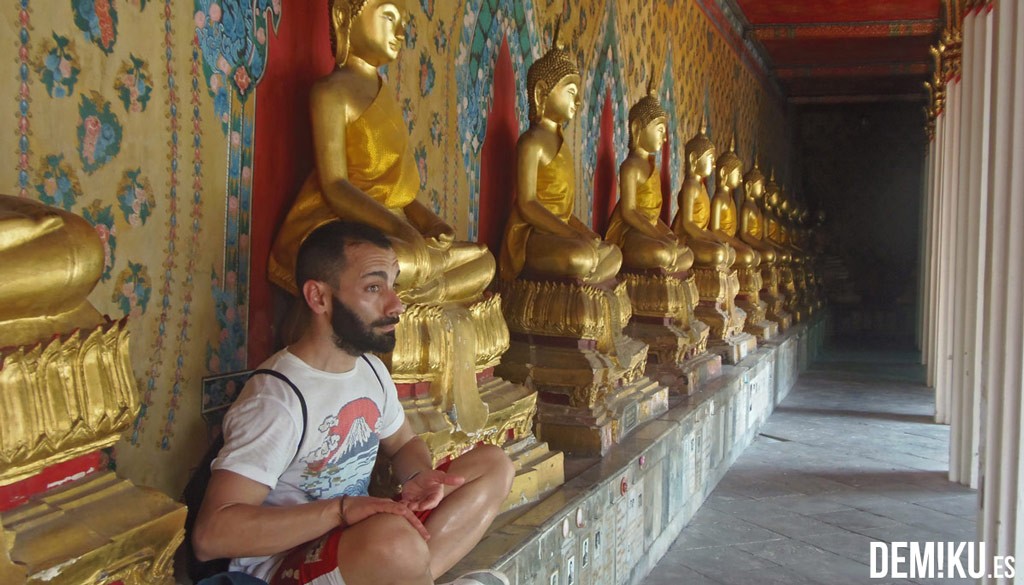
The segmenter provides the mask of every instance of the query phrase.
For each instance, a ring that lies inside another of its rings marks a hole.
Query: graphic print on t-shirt
[[[317,428],[321,433],[325,433],[321,445],[300,459],[306,466],[302,474],[302,489],[313,499],[335,498],[344,495],[366,495],[379,444],[377,428],[381,413],[376,404],[368,398],[359,398],[344,405],[336,415],[327,416]]]

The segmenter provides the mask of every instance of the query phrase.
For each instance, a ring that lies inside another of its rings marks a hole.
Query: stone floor
[[[921,384],[923,370],[913,352],[883,351],[876,349],[829,349],[803,374],[790,395],[770,418],[759,437],[740,457],[647,579],[645,585],[815,584],[912,583],[917,581],[869,579],[870,541],[975,541],[977,492],[947,481],[948,427],[933,423],[934,395]],[[933,579],[919,582],[967,583],[971,580]]]

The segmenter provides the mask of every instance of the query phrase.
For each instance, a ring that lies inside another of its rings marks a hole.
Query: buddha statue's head
[[[530,66],[527,75],[527,89],[529,97],[529,118],[533,124],[547,117],[559,124],[572,120],[580,103],[580,94],[581,76],[577,65],[570,52],[559,43],[558,38],[560,25],[556,23],[553,40],[552,48]]]
[[[707,128],[706,119],[702,119],[699,132],[685,144],[686,168],[687,174],[703,179],[710,175],[714,171],[715,155],[715,144],[706,136]]]
[[[760,169],[757,157],[754,157],[753,166],[744,176],[745,196],[756,203],[760,203],[764,197],[765,191],[765,177]]]
[[[776,181],[774,169],[770,170],[770,177],[765,187],[765,208],[773,213],[777,213],[777,209],[780,203],[780,189]]]
[[[787,220],[791,220],[791,204],[786,193],[780,191],[779,201],[776,206],[777,213],[781,219]]]
[[[395,60],[405,39],[406,9],[404,0],[328,0],[331,45],[337,67],[345,65],[350,55],[354,55],[366,61],[375,67],[379,67]]]
[[[629,148],[633,150],[639,147],[649,153],[658,152],[662,147],[666,138],[666,123],[668,116],[658,100],[653,81],[648,83],[647,94],[631,107],[628,117],[629,123]]]
[[[719,184],[731,190],[735,189],[741,184],[743,167],[742,162],[735,151],[736,140],[734,136],[730,142],[729,150],[721,155],[717,161],[717,175]]]

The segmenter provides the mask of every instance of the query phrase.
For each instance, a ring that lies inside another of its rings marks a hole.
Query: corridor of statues
[[[628,89],[628,151],[618,153],[614,204],[605,218],[576,208],[579,165],[566,136],[587,96],[577,52],[560,37],[557,22],[541,56],[529,65],[525,83],[529,122],[503,163],[514,167],[515,197],[498,211],[506,219],[498,247],[458,239],[456,231],[423,196],[401,103],[380,71],[397,58],[409,24],[401,17],[384,26],[357,28],[359,15],[387,2],[336,0],[330,3],[334,71],[314,83],[309,93],[313,166],[273,233],[266,272],[278,301],[271,316],[279,347],[293,334],[294,265],[299,245],[312,230],[337,218],[374,225],[391,238],[402,270],[397,284],[404,306],[393,352],[384,356],[408,417],[438,463],[484,442],[505,448],[518,472],[504,511],[537,503],[568,480],[569,459],[601,458],[672,406],[695,398],[728,368],[755,360],[759,348],[823,317],[825,298],[821,275],[823,213],[812,209],[780,181],[769,152],[737,153],[738,127],[720,131],[712,141],[705,112],[689,111],[681,124],[662,107],[656,79]],[[67,210],[24,198],[0,195],[0,263],[4,268],[0,297],[0,434],[3,517],[0,535],[20,544],[0,551],[0,583],[27,583],[71,558],[82,561],[58,571],[64,584],[104,574],[98,583],[174,583],[171,558],[181,539],[182,507],[164,494],[138,487],[103,467],[101,450],[116,443],[132,425],[141,403],[127,339],[132,313],[117,321],[104,316],[86,299],[105,271],[105,248],[89,221]],[[93,533],[130,535],[117,545],[65,535]],[[681,145],[681,169],[662,164],[667,142]],[[39,495],[65,480],[73,486],[49,501]],[[78,513],[53,513],[62,504]],[[413,116],[429,115],[412,105]],[[385,469],[380,490],[388,489]]]

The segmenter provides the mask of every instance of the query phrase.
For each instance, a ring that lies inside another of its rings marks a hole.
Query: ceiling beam
[[[932,69],[931,64],[926,61],[914,63],[884,63],[861,65],[840,66],[830,65],[819,65],[788,67],[780,67],[775,69],[775,74],[781,79],[790,79],[810,77],[870,77],[928,75]]]
[[[794,96],[788,98],[788,102],[795,105],[818,104],[870,103],[899,101],[902,102],[915,102],[919,101],[923,103],[927,102],[927,98],[925,94],[921,93],[913,93],[911,94],[887,94],[853,95],[811,96]]]
[[[760,41],[804,39],[865,38],[882,38],[938,35],[943,24],[937,19],[913,20],[849,23],[772,24],[764,25],[755,25],[751,27],[754,38]]]

